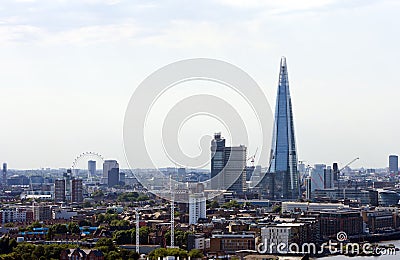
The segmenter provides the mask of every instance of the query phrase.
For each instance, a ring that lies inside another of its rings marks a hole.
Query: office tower
[[[71,184],[71,202],[75,203],[79,203],[83,202],[83,192],[82,179],[72,179]]]
[[[206,199],[204,195],[204,193],[196,193],[194,194],[190,194],[189,197],[189,224],[197,224],[199,219],[202,218],[206,218]]]
[[[273,135],[270,156],[269,168],[267,173],[261,183],[261,187],[268,196],[274,199],[296,199],[300,197],[299,176],[297,165],[297,158],[293,117],[292,106],[289,88],[288,73],[286,59],[283,57],[280,64],[280,69],[278,90],[275,111],[275,117],[273,129]]]
[[[63,179],[56,179],[55,182],[54,199],[56,203],[61,202],[66,202],[66,189],[65,180]]]
[[[120,172],[119,175],[119,185],[124,186],[125,184],[125,173],[124,172]]]
[[[333,168],[332,166],[333,170],[333,178],[336,183],[339,179],[339,170],[338,165],[337,163],[333,163]]]
[[[389,172],[392,173],[398,173],[398,156],[396,155],[390,155],[389,158]]]
[[[211,187],[213,190],[217,190],[224,189],[223,185],[222,172],[224,168],[225,164],[224,160],[225,156],[224,154],[225,146],[225,139],[221,137],[221,133],[215,133],[214,138],[211,142],[211,179],[212,177],[211,183]]]
[[[64,172],[63,175],[65,182],[66,189],[65,187],[66,193],[66,201],[71,201],[71,194],[72,190],[71,186],[72,182],[71,183],[72,175],[72,171],[71,169],[67,169],[67,172]]]
[[[108,179],[107,184],[108,182],[108,187],[113,187],[117,185],[119,185],[119,168],[113,168],[108,171]]]
[[[311,190],[314,191],[317,189],[324,189],[325,182],[324,177],[324,172],[326,168],[326,165],[324,164],[315,164],[313,169],[312,170],[311,175],[311,179],[312,183],[311,184]]]
[[[325,169],[324,170],[324,188],[326,189],[330,189],[334,188],[334,179],[333,172],[330,166],[329,166]]]
[[[2,174],[2,184],[3,186],[7,186],[7,163],[3,163]]]
[[[311,190],[312,186],[312,181],[310,176],[309,176],[305,178],[305,185],[306,191],[305,196],[306,200],[310,200],[311,198],[312,188]]]
[[[108,181],[109,171],[114,168],[119,170],[119,165],[117,161],[115,160],[105,160],[103,164],[103,170],[102,183],[104,184],[108,184]]]
[[[224,181],[224,187],[227,187],[227,190],[232,191],[239,193],[245,192],[247,190],[246,181],[246,156],[247,150],[246,146],[242,145],[235,147],[225,147],[225,165],[223,173]]]
[[[211,178],[212,176],[211,185],[212,189],[217,190],[226,190],[233,191],[239,193],[246,191],[246,157],[247,149],[244,145],[233,147],[225,147],[225,139],[221,137],[221,133],[216,133],[213,140],[211,142]]]
[[[92,160],[89,160],[88,163],[88,180],[91,180],[95,175],[96,177],[96,161]]]

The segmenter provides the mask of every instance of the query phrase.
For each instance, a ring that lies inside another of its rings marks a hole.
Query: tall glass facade
[[[214,178],[211,184],[212,189],[216,190],[223,189],[223,176],[222,174],[218,175],[221,171],[222,172],[225,166],[225,139],[221,137],[221,133],[215,133],[214,138],[211,143],[211,178]]]
[[[277,199],[296,199],[300,197],[299,180],[299,175],[297,167],[297,158],[295,138],[293,119],[292,105],[289,88],[288,74],[286,60],[283,56],[281,60],[278,91],[277,96],[273,134],[270,156],[270,161],[268,173],[265,175],[269,175],[269,192],[272,196],[270,197]]]

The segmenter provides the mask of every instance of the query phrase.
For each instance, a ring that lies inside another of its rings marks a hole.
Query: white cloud
[[[304,10],[323,7],[334,3],[339,0],[278,0],[280,1],[272,0],[217,0],[218,2],[229,6],[241,8],[269,8],[285,10]]]
[[[46,37],[43,41],[45,43],[56,44],[61,43],[81,45],[85,45],[106,42],[117,42],[123,40],[131,40],[139,34],[140,28],[136,24],[132,23],[126,23],[122,24],[100,25],[86,26],[74,29],[67,30],[52,34],[48,33]]]

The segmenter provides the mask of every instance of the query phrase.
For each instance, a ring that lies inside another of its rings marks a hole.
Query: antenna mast
[[[140,227],[140,221],[139,210],[140,209],[136,208],[136,244],[135,248],[137,253],[140,254],[139,250],[140,244],[140,235],[139,231]]]
[[[170,182],[171,200],[171,233],[171,248],[175,247],[174,246],[174,191],[172,185],[172,174],[170,177]]]

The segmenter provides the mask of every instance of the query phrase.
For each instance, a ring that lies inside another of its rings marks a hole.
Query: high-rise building
[[[124,186],[126,183],[126,176],[124,172],[120,172],[119,175],[119,185],[120,185]]]
[[[113,168],[108,171],[108,187],[113,187],[117,185],[119,185],[119,176],[120,178],[119,168]]]
[[[297,157],[293,115],[291,98],[289,88],[288,73],[286,60],[283,56],[281,60],[280,67],[279,81],[275,112],[275,118],[274,122],[272,143],[270,155],[269,169],[260,183],[263,192],[269,197],[275,199],[296,199],[300,197],[299,175],[297,165]]]
[[[93,160],[89,160],[88,163],[88,180],[92,180],[90,179],[93,178],[96,174],[96,161]]]
[[[7,163],[3,163],[2,174],[2,185],[5,186],[7,185]]]
[[[247,148],[243,145],[233,147],[225,147],[225,164],[223,176],[224,178],[224,186],[229,188],[226,189],[233,192],[240,193],[245,192],[247,188],[246,183],[246,156]]]
[[[306,200],[310,200],[312,196],[312,181],[310,176],[307,176],[305,179],[305,186],[306,190],[305,195]]]
[[[333,171],[333,178],[335,182],[337,182],[339,178],[339,170],[338,165],[337,163],[333,163],[333,167],[332,165]]]
[[[202,218],[206,218],[206,198],[203,193],[197,193],[193,194],[189,194],[189,224],[197,224],[199,219]]]
[[[324,189],[329,189],[334,188],[334,178],[332,169],[329,165],[325,170],[324,168]]]
[[[83,192],[82,179],[72,179],[71,184],[71,202],[78,203],[84,202],[83,201]]]
[[[389,172],[392,173],[398,173],[398,156],[396,155],[390,155],[389,158]]]
[[[115,160],[105,160],[103,164],[103,170],[102,183],[104,184],[108,184],[108,180],[109,172],[110,171],[113,169],[118,169],[119,172],[119,165],[117,161]],[[118,176],[117,178],[119,178]]]
[[[314,167],[311,172],[311,190],[313,191],[317,189],[324,189],[325,182],[324,178],[325,178],[324,172],[326,169],[326,165],[324,164],[315,164]]]
[[[216,133],[213,140],[211,142],[211,175],[212,179],[211,184],[212,189],[217,190],[228,190],[240,193],[246,190],[246,156],[247,150],[246,146],[242,145],[233,147],[225,147],[225,139],[222,138],[220,133]]]
[[[222,172],[224,168],[225,164],[225,139],[221,137],[221,133],[215,133],[214,138],[211,142],[211,177],[212,179],[211,184],[211,188],[215,190],[225,189],[223,187],[223,179]]]
[[[56,181],[55,179],[55,183],[54,198],[56,203],[59,202],[66,202],[66,186],[65,179],[57,179]]]

